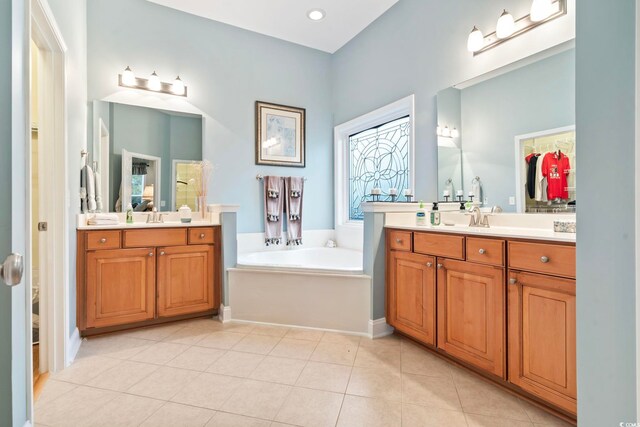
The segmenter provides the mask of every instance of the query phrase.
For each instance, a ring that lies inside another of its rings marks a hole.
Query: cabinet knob
[[[437,269],[441,270],[444,267],[443,264],[438,263],[437,265]]]
[[[396,243],[401,244],[402,244],[402,239],[397,238],[396,241]]]
[[[509,280],[509,284],[513,285],[517,284],[517,280],[516,278],[512,278]]]
[[[164,250],[163,252],[162,250],[160,253],[161,256],[164,256],[165,254]]]
[[[199,239],[204,239],[205,237],[205,233],[201,233],[199,237],[201,238]]]
[[[481,248],[480,250],[479,248],[479,254],[484,255],[486,253],[485,249]]]
[[[100,244],[101,243],[103,244],[107,242],[107,239],[105,238],[101,238],[100,240]]]
[[[153,251],[152,253],[151,251],[148,255],[149,257],[153,257],[154,255]]]
[[[550,259],[550,258],[546,256],[542,256],[540,259],[541,262],[544,263],[549,263]]]
[[[427,267],[431,268],[433,265],[433,263],[431,262],[427,262],[426,265]]]

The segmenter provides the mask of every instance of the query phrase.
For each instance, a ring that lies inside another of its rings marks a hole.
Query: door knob
[[[427,264],[426,262],[426,266],[430,268],[434,265],[433,264],[432,262],[428,262]]]
[[[164,256],[165,254],[164,250],[163,252],[162,250],[160,253],[161,256]]]
[[[23,256],[19,254],[11,253],[0,266],[0,276],[5,283],[9,286],[15,286],[20,284],[23,275],[24,267],[24,263]]]
[[[105,238],[101,238],[100,240],[100,244],[101,243],[103,244],[107,242],[107,239]]]
[[[199,239],[204,239],[205,238],[205,234],[203,233],[201,233],[199,237],[201,238]]]
[[[517,279],[515,278],[511,278],[509,281],[510,284],[513,285],[517,284]]]
[[[149,257],[153,257],[154,255],[153,251],[152,253],[151,251],[148,255]]]
[[[486,253],[485,249],[481,249],[483,248],[479,249],[479,254],[483,255],[484,254]]]
[[[441,263],[437,264],[437,269],[443,269],[444,265],[443,267],[443,264],[439,264]]]
[[[546,256],[542,256],[540,260],[543,263],[549,263],[550,259],[550,258]]]

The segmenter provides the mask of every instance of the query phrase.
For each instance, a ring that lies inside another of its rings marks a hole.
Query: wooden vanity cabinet
[[[82,336],[181,319],[217,313],[220,301],[221,270],[220,227],[186,227],[182,228],[167,228],[78,231],[77,276],[77,322]]]
[[[437,290],[438,330],[438,348],[493,375],[506,379],[505,330],[505,289],[503,268],[481,265],[467,262],[438,258]]]

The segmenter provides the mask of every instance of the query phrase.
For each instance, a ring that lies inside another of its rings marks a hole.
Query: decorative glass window
[[[384,196],[389,194],[389,189],[394,188],[401,194],[402,190],[409,188],[410,183],[409,156],[410,146],[411,124],[410,116],[407,116],[394,120],[360,132],[349,137],[349,220],[364,220],[364,214],[360,205],[367,200],[373,188],[380,188]]]

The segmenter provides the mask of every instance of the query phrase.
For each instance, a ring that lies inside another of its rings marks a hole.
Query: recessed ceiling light
[[[307,14],[308,18],[314,21],[319,21],[325,18],[326,14],[324,10],[320,9],[311,9]]]

